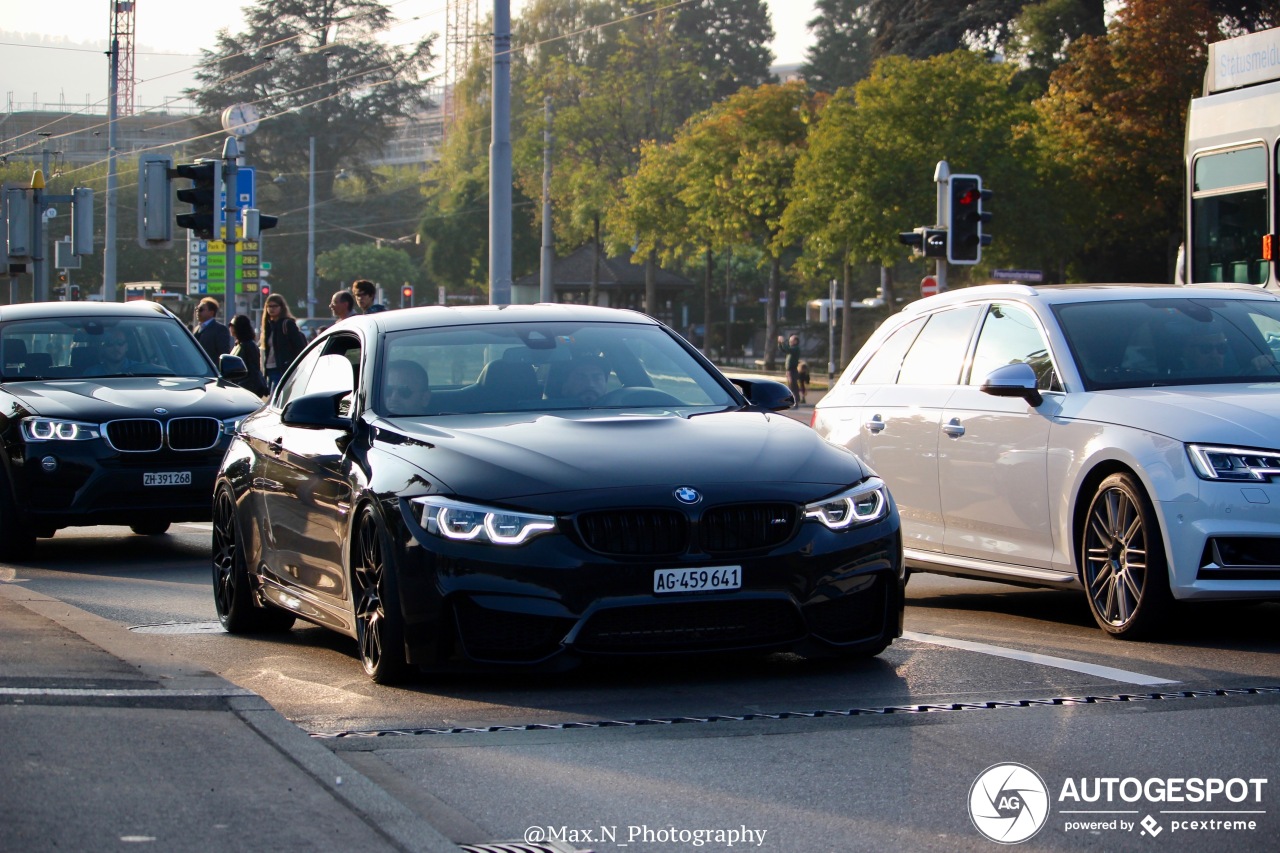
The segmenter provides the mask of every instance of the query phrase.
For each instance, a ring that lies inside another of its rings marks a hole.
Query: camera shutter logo
[[[991,766],[977,777],[970,789],[968,805],[971,820],[980,833],[990,840],[1002,844],[1016,844],[1030,839],[1046,824],[1049,812],[1049,795],[1044,781],[1033,769],[1017,763],[1004,763]]]

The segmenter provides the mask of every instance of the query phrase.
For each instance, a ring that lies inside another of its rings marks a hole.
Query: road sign
[[[920,289],[922,297],[936,295],[938,291],[938,284],[937,279],[933,276],[926,276],[921,280]]]
[[[995,269],[991,274],[993,278],[1000,280],[1031,282],[1041,282],[1043,279],[1043,274],[1041,270],[1003,269]]]

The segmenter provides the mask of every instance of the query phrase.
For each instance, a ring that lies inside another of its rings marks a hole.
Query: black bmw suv
[[[0,560],[21,556],[38,537],[50,537],[61,527],[107,524],[129,525],[138,534],[161,534],[174,522],[210,519],[213,480],[238,421],[261,405],[260,398],[228,381],[245,375],[241,359],[223,355],[217,368],[181,321],[158,303],[138,301],[122,304],[88,302],[23,304],[0,307]]]

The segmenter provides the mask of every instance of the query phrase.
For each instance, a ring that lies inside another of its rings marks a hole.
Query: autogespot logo
[[[1046,824],[1049,812],[1049,795],[1044,781],[1033,769],[1017,763],[1001,763],[988,768],[976,778],[970,790],[968,806],[971,819],[978,831],[991,841],[1003,844],[1016,844],[1030,839]]]

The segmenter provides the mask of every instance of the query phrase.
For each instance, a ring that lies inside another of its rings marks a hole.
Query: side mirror
[[[739,387],[754,409],[769,411],[781,411],[793,408],[795,404],[794,396],[786,385],[771,379],[750,379],[739,377],[733,377],[729,380]]]
[[[248,371],[243,359],[238,356],[227,354],[223,354],[219,356],[219,361],[218,365],[219,373],[222,377],[231,380],[238,380],[248,376]]]
[[[1043,402],[1043,398],[1037,387],[1037,376],[1030,364],[1019,362],[1019,363],[1004,365],[991,371],[984,379],[980,387],[982,392],[998,397],[1017,397],[1023,399],[1033,407],[1038,407]]]
[[[339,403],[351,393],[344,391],[337,392],[323,391],[300,396],[289,401],[282,411],[281,420],[286,425],[306,428],[352,430],[351,418],[339,414]]]

